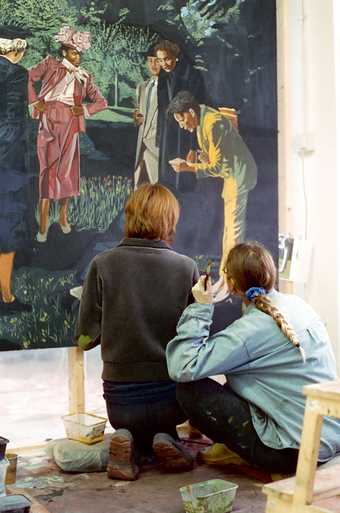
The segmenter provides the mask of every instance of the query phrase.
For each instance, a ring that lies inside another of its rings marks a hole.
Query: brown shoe
[[[139,469],[135,462],[135,455],[133,438],[130,432],[126,429],[118,429],[113,435],[111,440],[109,452],[109,460],[107,468],[107,474],[110,479],[134,480],[138,477]]]
[[[194,460],[191,454],[182,447],[181,443],[176,441],[169,435],[165,433],[157,433],[153,440],[153,449],[161,470],[168,472],[176,472],[193,470]]]

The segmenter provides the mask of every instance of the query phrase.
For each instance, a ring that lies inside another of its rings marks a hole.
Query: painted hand
[[[34,108],[38,110],[38,111],[43,113],[45,111],[46,107],[45,102],[41,100],[37,101],[39,102],[34,103]]]
[[[78,116],[84,115],[84,110],[82,106],[80,105],[76,105],[71,107],[71,112],[72,110],[73,115]]]
[[[174,159],[169,161],[169,163],[176,173],[177,172],[196,172],[195,168],[194,168],[187,163],[184,159],[180,158],[176,158]]]
[[[209,157],[205,152],[201,151],[200,151],[198,155],[198,158],[200,162],[204,163],[208,163],[209,161]]]
[[[132,117],[133,115],[133,119],[136,125],[139,126],[143,123],[144,119],[143,115],[142,115],[138,109],[135,109],[133,112]]]
[[[190,149],[186,156],[186,161],[190,163],[196,163],[197,161],[197,151]]]

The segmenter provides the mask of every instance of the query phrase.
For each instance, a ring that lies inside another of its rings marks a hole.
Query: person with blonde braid
[[[266,297],[267,291],[260,287],[252,287],[246,291],[245,296],[248,301],[252,301],[257,309],[272,317],[281,331],[294,346],[300,351],[302,359],[305,363],[305,353],[300,343],[294,330],[287,321],[281,312],[272,303],[268,297]]]
[[[290,473],[295,472],[302,430],[305,402],[303,387],[308,384],[324,382],[337,379],[335,360],[325,325],[314,310],[303,300],[297,296],[280,293],[275,288],[277,275],[272,255],[258,242],[246,242],[234,246],[230,251],[224,266],[225,275],[214,285],[203,275],[192,290],[196,303],[189,305],[182,314],[177,327],[177,335],[168,343],[166,352],[169,375],[177,383],[177,399],[193,426],[217,443],[225,445],[231,454],[235,453],[247,462],[271,472]],[[224,298],[228,292],[238,296],[243,300],[245,308],[242,316],[220,332],[210,335],[214,303]],[[323,425],[318,459],[320,463],[330,460],[340,452],[340,420],[325,417]],[[208,377],[223,373],[228,381],[223,386]]]

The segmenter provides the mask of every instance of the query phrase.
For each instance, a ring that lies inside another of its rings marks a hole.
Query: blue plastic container
[[[31,502],[23,495],[9,495],[7,496],[0,497],[0,513],[30,513],[31,506]]]

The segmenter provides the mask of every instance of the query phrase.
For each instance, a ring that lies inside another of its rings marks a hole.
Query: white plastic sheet
[[[66,435],[61,417],[68,413],[68,348],[50,349],[26,351],[0,352],[0,435],[10,439],[9,447],[20,447],[41,444],[50,439],[62,438]],[[86,411],[106,416],[105,402],[102,396],[101,367],[100,347],[85,355],[85,361],[86,377],[85,381],[86,399]]]

